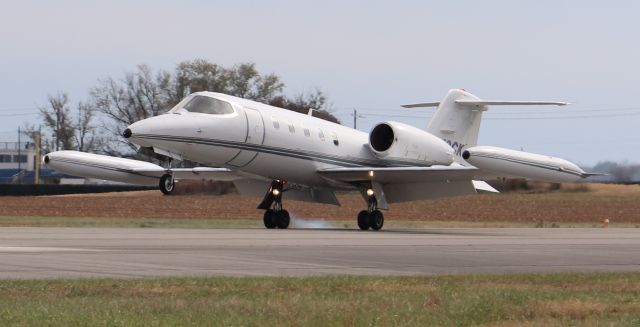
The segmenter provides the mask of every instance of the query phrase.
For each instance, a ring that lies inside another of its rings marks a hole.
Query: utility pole
[[[360,116],[355,108],[353,110],[352,116],[353,114],[353,128],[356,129],[357,129],[357,119],[359,118],[363,118],[366,116],[361,115]]]
[[[18,163],[18,167],[19,173],[18,171],[19,180],[19,184],[22,184],[22,178],[21,159],[21,130],[19,125],[18,127],[18,153],[17,157]]]
[[[353,119],[354,117],[353,124],[353,128],[356,129],[357,127],[357,111],[354,107],[353,112]]]
[[[41,147],[41,127],[38,132],[34,134],[35,152],[35,160],[34,165],[35,163],[34,172],[34,184],[39,184],[40,182],[40,171],[41,153],[40,155]]]

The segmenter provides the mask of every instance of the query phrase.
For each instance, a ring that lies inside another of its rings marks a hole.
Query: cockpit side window
[[[196,96],[185,104],[183,108],[189,112],[211,114],[226,114],[233,113],[233,109],[231,105],[224,101],[214,98],[206,96]]]

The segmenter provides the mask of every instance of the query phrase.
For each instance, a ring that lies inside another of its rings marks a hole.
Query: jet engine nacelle
[[[523,177],[528,179],[551,182],[576,182],[589,175],[576,165],[566,160],[549,156],[508,149],[489,146],[477,146],[469,148],[463,152],[463,158],[472,165],[496,177]]]
[[[449,165],[454,161],[453,150],[448,144],[439,138],[425,131],[409,125],[397,122],[390,121],[377,124],[371,131],[369,137],[369,147],[376,157],[386,160],[392,161],[412,161],[419,164],[436,165]]]

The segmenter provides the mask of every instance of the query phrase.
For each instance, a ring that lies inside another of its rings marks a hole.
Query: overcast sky
[[[634,1],[315,1],[26,1],[2,1],[0,22],[0,141],[15,141],[17,125],[36,121],[35,107],[46,103],[46,95],[61,90],[69,92],[73,100],[82,100],[99,77],[118,76],[144,62],[157,69],[172,69],[180,61],[202,58],[225,65],[248,61],[255,62],[260,72],[281,75],[289,93],[302,92],[318,87],[327,93],[332,102],[335,114],[346,124],[352,124],[349,108],[356,108],[365,116],[359,119],[358,128],[367,131],[378,121],[394,119],[425,127],[429,109],[409,111],[398,108],[402,103],[440,100],[450,88],[464,88],[482,98],[516,100],[562,100],[574,103],[571,107],[513,108],[494,108],[484,117],[479,144],[513,148],[563,157],[588,166],[604,160],[640,162],[640,104],[636,96],[640,78],[640,18],[640,2]]]

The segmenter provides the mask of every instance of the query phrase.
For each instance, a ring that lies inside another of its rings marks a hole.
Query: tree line
[[[24,127],[24,134],[32,138],[35,133],[41,132],[43,143],[43,148],[49,151],[68,150],[103,153],[111,155],[128,156],[134,153],[136,147],[121,137],[122,131],[129,125],[139,120],[162,114],[174,106],[185,97],[193,92],[206,91],[218,92],[253,100],[302,113],[307,113],[309,109],[316,109],[314,115],[320,118],[339,123],[338,119],[329,112],[328,100],[324,93],[317,89],[311,92],[289,96],[284,95],[285,86],[280,77],[274,74],[261,74],[254,63],[242,63],[227,67],[202,59],[197,59],[178,63],[173,71],[155,70],[146,65],[138,65],[134,71],[127,72],[120,78],[108,77],[99,79],[96,85],[91,88],[86,99],[73,106],[67,92],[59,91],[54,94],[49,94],[47,104],[39,108],[43,131],[39,130],[36,123],[27,123]]]

